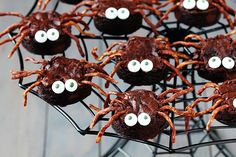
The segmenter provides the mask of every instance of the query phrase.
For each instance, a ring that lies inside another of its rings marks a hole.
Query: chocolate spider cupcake
[[[219,94],[223,96],[213,101],[213,104],[216,103],[217,100],[224,98],[224,101],[220,104],[223,105],[229,105],[230,107],[224,109],[219,112],[218,113],[215,118],[215,119],[224,124],[231,126],[236,126],[236,79],[232,80],[226,81],[221,85],[220,85],[218,90],[215,91],[215,94]]]
[[[226,37],[222,35],[220,35],[214,38],[209,38],[205,44],[203,46],[201,50],[201,53],[196,52],[194,58],[194,60],[204,61],[205,65],[196,65],[195,67],[197,71],[199,76],[206,79],[216,83],[221,82],[235,78],[236,78],[236,72],[235,74],[236,69],[235,65],[236,57],[236,45],[232,43],[234,42],[233,41],[230,37]]]
[[[176,74],[188,85],[191,86],[191,85],[175,67],[170,63],[169,63],[168,59],[173,58],[178,65],[179,58],[188,59],[188,56],[173,50],[172,49],[169,42],[167,38],[163,37],[153,38],[141,37],[135,36],[137,37],[132,37],[126,42],[121,42],[112,44],[102,55],[101,57],[98,57],[96,53],[93,51],[94,58],[98,60],[104,60],[101,66],[105,66],[112,60],[114,60],[116,64],[110,76],[113,77],[117,72],[118,77],[127,83],[135,86],[144,85],[150,85],[157,84],[168,77],[169,73],[173,71]],[[103,58],[108,57],[105,59]]]
[[[85,13],[88,16],[93,17],[95,26],[98,30],[104,33],[112,35],[121,35],[130,34],[141,28],[143,19],[156,35],[157,33],[156,25],[152,23],[152,22],[148,17],[147,11],[152,13],[159,17],[163,14],[153,6],[157,3],[151,0],[142,0],[138,1],[128,0],[118,0],[114,1],[102,0],[96,0],[92,1],[88,0],[84,0],[76,6],[73,12],[75,12],[80,8],[85,6],[87,11],[91,11],[93,13],[89,15]]]
[[[94,18],[94,23],[97,29],[102,32],[107,34],[116,35],[129,34],[134,32],[140,28],[142,24],[142,14],[133,12],[135,6],[130,4],[130,2],[123,2],[118,3],[115,1],[109,1],[105,2],[104,0],[104,4],[100,6],[100,14],[98,13]],[[112,6],[113,7],[108,7],[108,6]]]
[[[206,39],[202,38],[200,35],[192,34],[189,35],[185,38],[186,40],[191,39],[196,39],[200,41],[196,42],[193,42],[178,41],[172,44],[173,45],[182,45],[188,47],[193,47],[196,49],[193,53],[193,59],[180,63],[177,67],[179,70],[189,65],[193,65],[195,70],[197,71],[199,76],[212,82],[217,82],[215,83],[223,82],[227,80],[235,79],[236,77],[236,68],[235,64],[236,60],[236,45],[234,39],[231,38],[232,35],[236,34],[236,31],[233,31],[229,33],[224,35],[217,35],[217,36]]]
[[[12,79],[17,79],[30,76],[34,74],[38,75],[37,81],[30,86],[26,90],[24,94],[24,105],[26,105],[27,93],[35,87],[37,87],[37,92],[40,97],[47,102],[52,105],[66,106],[67,105],[72,104],[84,99],[90,95],[93,87],[97,89],[101,94],[106,95],[105,93],[99,86],[92,82],[92,77],[97,76],[103,78],[108,81],[116,82],[110,78],[107,74],[101,67],[94,63],[90,63],[85,60],[70,59],[63,57],[54,57],[49,61],[35,61],[32,59],[28,59],[35,63],[43,65],[39,70],[31,71],[24,71],[12,72]]]
[[[87,24],[80,18],[78,16],[80,15],[67,13],[60,14],[54,11],[48,12],[35,12],[29,15],[30,16],[25,16],[19,13],[15,12],[0,12],[0,16],[14,16],[18,17],[22,19],[20,22],[13,24],[0,33],[0,38],[15,29],[19,29],[18,33],[13,35],[12,38],[4,39],[6,40],[1,41],[1,45],[14,40],[18,39],[15,45],[12,50],[8,56],[10,58],[20,46],[21,42],[25,48],[30,52],[35,54],[44,55],[54,55],[59,53],[63,53],[71,44],[71,38],[75,41],[79,51],[82,57],[85,56],[83,51],[80,45],[80,40],[76,36],[71,33],[71,26],[75,26],[81,34],[93,37],[94,35],[87,32],[83,31],[83,28],[89,29]]]
[[[27,21],[31,21],[30,28],[30,33],[26,36],[22,42],[22,45],[29,51],[36,54],[45,55],[53,55],[64,52],[71,44],[71,39],[62,29],[62,27],[60,23],[61,19],[61,15],[59,13],[55,12],[49,12],[51,13],[43,12],[37,12],[32,14],[32,15],[28,17]],[[72,28],[68,28],[69,33],[71,29]]]
[[[173,143],[175,142],[176,130],[174,125],[169,115],[170,112],[174,112],[178,115],[183,116],[192,117],[192,110],[184,111],[180,111],[174,107],[171,107],[169,104],[182,95],[192,92],[193,88],[189,88],[185,89],[169,89],[156,96],[156,92],[141,89],[123,92],[124,93],[116,92],[108,92],[106,100],[104,103],[104,109],[98,111],[98,113],[94,116],[93,120],[90,125],[90,128],[93,128],[97,121],[99,120],[100,116],[104,116],[111,112],[112,115],[104,126],[100,130],[96,138],[96,143],[100,142],[103,135],[108,127],[112,125],[112,126],[115,131],[123,136],[129,137],[135,139],[146,140],[151,139],[155,137],[161,133],[168,125],[171,127],[172,131],[171,139]],[[109,95],[116,95],[116,98],[111,100]],[[167,94],[173,93],[173,95],[167,98]]]
[[[159,8],[165,7],[169,5],[169,4],[173,4],[166,11],[159,21],[157,25],[158,26],[160,26],[162,22],[166,19],[168,19],[170,13],[174,12],[176,17],[177,21],[185,24],[189,26],[192,26],[200,28],[202,27],[211,26],[215,24],[219,21],[221,14],[222,14],[227,21],[231,29],[233,29],[235,25],[235,19],[236,11],[228,5],[227,5],[226,1],[222,0],[167,0],[169,1],[163,3]]]
[[[126,104],[126,105],[130,105],[130,112],[121,116],[117,119],[113,121],[112,126],[115,131],[120,134],[124,136],[131,137],[131,138],[144,140],[151,139],[155,137],[161,133],[164,129],[168,127],[168,124],[166,120],[161,116],[157,114],[157,110],[159,112],[161,107],[166,105],[168,104],[164,104],[158,103],[164,100],[164,98],[159,98],[154,92],[143,90],[136,90],[132,91],[129,91],[123,95],[121,95],[117,98]],[[168,115],[168,112],[162,112],[167,115]],[[114,104],[114,106],[115,106],[120,104]],[[118,112],[120,111],[116,111],[116,113]],[[151,110],[149,109],[152,108]]]
[[[174,11],[176,19],[180,22],[185,24],[189,26],[193,26],[201,28],[202,27],[210,26],[215,24],[219,21],[221,14],[221,13],[218,8],[213,5],[206,0],[197,0],[199,1],[193,0],[184,0],[183,5],[181,5]]]

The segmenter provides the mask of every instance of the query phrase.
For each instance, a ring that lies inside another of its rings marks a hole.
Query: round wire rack
[[[222,139],[219,132],[223,130],[224,131],[232,129],[232,127],[221,125],[213,126],[209,132],[205,132],[206,122],[205,115],[198,118],[191,119],[190,128],[187,132],[184,127],[185,126],[183,117],[177,117],[173,114],[170,114],[172,120],[176,127],[177,133],[176,135],[178,144],[173,144],[171,140],[171,129],[164,130],[162,134],[158,135],[155,139],[149,140],[138,140],[122,136],[112,131],[105,132],[104,136],[110,137],[114,137],[115,141],[113,145],[103,154],[99,156],[116,156],[119,152],[125,156],[129,156],[129,150],[125,149],[130,143],[142,143],[144,147],[149,151],[150,155],[154,157],[163,154],[184,154],[193,157],[200,148],[208,146],[215,146],[216,152],[211,156],[234,156],[227,148],[225,144],[236,142],[236,138],[228,139]],[[229,26],[225,24],[225,22],[222,18],[218,23],[211,27],[201,28],[190,27],[182,24],[174,20],[173,21],[169,20],[163,24],[160,30],[161,35],[169,37],[170,41],[182,40],[187,34],[192,33],[198,34],[208,38],[215,34],[219,34],[228,33]],[[106,48],[111,43],[117,41],[127,41],[130,36],[136,35],[136,34],[117,36],[113,36],[98,32],[95,38],[89,37],[79,34],[77,36],[81,41],[84,50],[86,55],[86,59],[89,60],[89,45],[92,40],[98,41]],[[81,127],[78,123],[65,109],[55,105],[50,105],[67,119],[78,132],[82,136],[95,135],[99,132],[99,128],[91,130],[89,128],[89,123],[86,128]],[[156,84],[143,88],[148,88],[157,93],[164,91],[169,88],[186,88],[182,81],[176,77],[169,82],[164,80],[158,84]],[[194,85],[196,90],[207,82],[207,81],[200,78],[192,66],[190,66],[183,70],[182,74]],[[185,107],[198,97],[195,91],[175,100],[171,105],[183,110]],[[135,88],[141,88],[122,83],[122,89],[118,83],[118,85],[112,84],[112,89],[121,92],[129,91]],[[153,34],[152,30],[144,24],[140,29],[142,36],[151,37]],[[18,49],[18,55],[20,67],[20,70],[25,70],[25,64],[21,49]],[[33,82],[28,82],[23,79],[19,79],[19,88],[25,89],[30,86]],[[89,108],[89,104],[84,101],[78,102],[83,105],[88,112],[94,117],[95,112]],[[176,50],[182,51],[187,54],[192,55],[191,49],[183,47],[175,47]],[[104,102],[104,98],[95,90],[92,90],[93,94],[100,99],[101,103]],[[36,0],[29,12],[26,16],[30,15],[35,10],[38,0]],[[36,90],[32,90],[29,92],[41,99],[40,95],[38,94]],[[93,18],[88,18],[87,22],[89,26],[93,25]],[[109,117],[104,117],[99,119],[99,122],[104,122],[108,121]],[[56,10],[60,3],[58,0],[53,9]],[[187,142],[178,142],[178,139],[185,139]],[[12,32],[8,35],[11,37],[16,33]],[[200,111],[200,107],[198,105],[195,110]],[[205,104],[201,106],[208,106],[212,104]],[[46,56],[40,56],[44,59]],[[110,63],[114,65],[114,62]],[[65,56],[64,52],[63,56]]]

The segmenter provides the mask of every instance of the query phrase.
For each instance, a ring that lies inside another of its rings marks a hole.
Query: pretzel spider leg
[[[19,39],[15,45],[10,53],[9,52],[8,58],[11,58],[15,52],[17,50],[24,39],[29,33],[29,31],[24,31],[23,33],[22,31],[21,37],[20,35]]]
[[[81,56],[84,57],[85,55],[80,44],[80,40],[66,29],[65,27],[63,30],[63,32],[64,32],[73,39],[76,43],[78,49]]]
[[[184,39],[186,41],[194,38],[202,42],[206,41],[205,40],[204,38],[199,35],[195,34],[191,34],[187,35]]]
[[[217,107],[219,106],[222,101],[221,99],[217,101],[214,105],[204,110],[199,112],[196,112],[192,109],[201,102],[208,102],[213,100],[214,99],[219,97],[219,95],[214,95],[208,98],[199,98],[195,100],[192,104],[186,107],[186,112],[187,110],[190,114],[191,112],[191,116],[186,116],[185,119],[185,130],[188,130],[189,128],[189,123],[191,118],[194,117],[198,117],[203,115],[212,111]]]
[[[198,43],[192,42],[178,41],[173,43],[172,42],[171,46],[176,46],[180,45],[188,47],[193,47],[197,49],[200,49],[201,47]]]
[[[167,103],[173,102],[175,99],[181,96],[193,91],[194,88],[192,87],[187,88],[182,90],[180,90],[176,92],[170,97],[164,100],[163,102],[164,104]]]
[[[219,112],[225,109],[230,108],[230,105],[224,105],[222,106],[221,106],[215,109],[212,113],[206,127],[206,130],[209,131],[212,123],[216,116]]]
[[[73,26],[83,35],[90,37],[94,37],[97,35],[94,34],[83,31],[83,30],[79,25],[78,23],[77,25],[77,23],[73,21],[70,21],[64,25],[69,26]]]
[[[181,3],[179,2],[175,4],[169,9],[168,9],[158,22],[156,25],[157,28],[161,26],[162,22],[166,19],[168,19],[168,15],[178,7],[179,7]]]
[[[42,1],[44,0],[39,0],[37,5],[37,9],[40,9],[45,10],[48,5],[49,4],[51,0],[45,0],[45,2]]]
[[[98,90],[100,94],[104,95],[105,97],[107,95],[105,91],[98,85],[90,81],[84,81],[86,80],[80,82],[84,84],[90,85]]]
[[[104,79],[109,82],[111,82],[115,84],[118,82],[116,81],[112,78],[109,76],[107,76],[107,75],[100,72],[93,72],[95,73],[91,73],[85,74],[85,77],[92,77],[96,76]]]
[[[164,59],[162,59],[163,63],[168,67],[176,73],[174,74],[177,74],[183,82],[187,84],[188,86],[192,86],[192,84],[181,74],[179,70],[172,65],[166,60]]]
[[[229,24],[231,29],[235,28],[234,27],[234,24],[231,19],[229,14],[227,13],[223,7],[216,3],[212,2],[212,6],[213,5],[218,8],[220,12],[224,15],[225,19],[227,20]]]
[[[213,88],[218,90],[219,89],[219,85],[215,83],[211,82],[209,82],[207,83],[198,90],[197,94],[199,95],[203,94],[201,93],[203,92],[208,88]]]
[[[96,143],[99,143],[101,140],[101,138],[105,132],[107,128],[111,126],[113,121],[114,121],[120,117],[122,115],[126,113],[127,113],[128,110],[123,110],[125,111],[121,111],[114,114],[109,120],[101,129],[98,134],[96,138]]]
[[[135,10],[135,12],[140,13],[142,16],[144,20],[151,28],[154,34],[157,36],[159,35],[159,31],[158,33],[157,28],[152,22],[152,21],[148,18],[143,10]]]
[[[204,62],[199,61],[195,61],[191,60],[193,61],[186,61],[179,64],[176,68],[176,69],[180,70],[184,68],[185,66],[192,65],[196,65],[194,64],[199,65],[204,64]],[[172,79],[172,78],[176,76],[176,74],[174,73],[170,75],[167,79],[168,81]]]
[[[94,5],[94,1],[90,0],[85,0],[87,1],[81,1],[83,2],[79,3],[76,5],[74,7],[70,12],[71,14],[77,11],[80,7],[87,6],[92,7]]]
[[[172,133],[171,138],[173,143],[175,143],[176,133],[176,129],[173,123],[168,115],[162,112],[156,112],[165,119],[168,123],[172,130]]]
[[[42,83],[40,79],[39,81],[38,81],[34,83],[25,90],[23,94],[24,99],[23,102],[25,108],[27,104],[27,94],[34,88],[38,86]]]
[[[100,110],[94,117],[89,127],[91,130],[93,128],[100,117],[105,115],[111,112],[111,111],[115,111],[116,108],[112,107],[107,107],[107,108]]]

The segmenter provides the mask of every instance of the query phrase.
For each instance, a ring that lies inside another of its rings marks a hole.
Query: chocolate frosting
[[[96,9],[98,12],[97,14],[94,18],[94,23],[97,29],[102,32],[105,33],[113,35],[118,35],[129,34],[134,32],[140,28],[142,24],[142,20],[143,18],[141,14],[135,11],[137,9],[137,5],[142,3],[138,2],[140,1],[126,0],[116,0],[112,1],[108,0],[97,0],[96,3],[98,4]],[[122,20],[118,18],[116,18],[112,20],[105,17],[105,13],[106,9],[111,8],[109,7],[113,7],[117,9],[117,10],[121,8],[125,8],[129,10],[130,14],[129,18],[125,20]]]
[[[64,28],[63,23],[63,18],[59,13],[52,11],[49,12],[37,12],[33,13],[29,16],[24,19],[23,18],[23,22],[28,23],[30,32],[29,35],[25,37],[22,43],[25,48],[29,51],[36,54],[45,55],[54,55],[58,53],[62,53],[70,46],[71,42],[71,38],[61,30]],[[60,35],[58,40],[54,41],[50,41],[48,40],[44,43],[39,43],[36,41],[34,37],[37,31],[42,30],[46,32],[52,28],[54,28],[58,30]],[[71,32],[71,26],[66,29],[70,32]]]
[[[204,65],[195,66],[197,70],[199,75],[204,78],[210,80],[214,82],[221,82],[232,79],[236,78],[236,66],[233,67],[233,69],[227,69],[225,68],[221,65],[219,68],[215,69],[210,68],[208,64],[209,59],[214,56],[218,56],[222,61],[224,57],[231,57],[235,62],[236,60],[236,46],[231,38],[223,35],[219,35],[213,38],[206,39],[206,42],[201,42],[200,46],[202,47],[200,51],[196,51],[194,54],[194,60],[203,61]]]
[[[154,92],[146,90],[141,89],[139,90],[134,90],[119,94],[119,95],[116,99],[120,100],[126,105],[114,103],[114,106],[122,106],[120,110],[130,109],[129,113],[133,113],[137,116],[142,113],[146,113],[151,117],[151,121],[149,125],[145,126],[143,126],[138,123],[134,126],[130,127],[125,124],[124,119],[127,114],[123,115],[118,119],[113,122],[112,126],[116,132],[117,132],[122,135],[130,137],[137,139],[142,139],[144,140],[153,138],[162,132],[168,125],[165,119],[157,114],[157,111],[161,111],[159,109],[163,106],[169,104],[164,104],[160,103],[164,100],[164,98],[158,97]],[[115,111],[114,114],[118,112],[120,111]]]
[[[42,80],[42,84],[38,87],[38,92],[43,99],[49,103],[55,105],[65,106],[69,104],[72,104],[79,101],[80,100],[82,100],[91,94],[91,86],[89,85],[81,84],[81,80],[91,81],[92,77],[85,77],[84,75],[88,73],[93,72],[92,68],[86,67],[86,62],[74,59],[70,59],[62,57],[53,57],[48,63],[43,65],[42,68],[44,70],[44,74],[43,75],[38,77],[38,80]],[[72,93],[65,90],[63,93],[59,94],[54,93],[52,90],[51,85],[56,81],[60,81],[64,82],[69,79],[73,79],[78,83],[78,87],[77,90]]]
[[[219,85],[219,90],[215,90],[215,94],[220,94],[221,96],[220,98],[213,100],[213,104],[219,99],[221,99],[225,100],[220,104],[220,106],[224,105],[228,105],[232,106],[232,107],[225,109],[221,111],[217,114],[215,119],[227,125],[232,126],[236,126],[236,109],[233,105],[234,98],[235,100],[236,98],[236,79],[232,80],[229,80],[222,83],[224,84]]]
[[[187,25],[191,26],[200,27],[198,28],[209,26],[216,24],[219,20],[221,15],[221,12],[214,6],[209,1],[209,8],[206,10],[200,10],[196,7],[190,10],[186,9],[181,5],[173,12],[175,12],[175,16],[178,21]]]
[[[123,51],[125,53],[120,58],[116,58],[117,61],[124,61],[124,64],[119,68],[117,72],[118,76],[126,82],[130,84],[137,85],[148,85],[158,83],[166,77],[168,73],[168,69],[164,63],[162,62],[162,58],[166,58],[165,56],[161,55],[161,53],[159,52],[166,50],[170,50],[169,43],[165,42],[158,42],[154,39],[156,38],[138,37],[131,37],[125,46],[120,46],[118,49]],[[144,59],[148,59],[152,61],[154,66],[151,72],[143,72],[141,69],[139,72],[133,73],[128,70],[127,66],[129,62],[129,61],[134,60],[134,59],[139,61],[140,62],[144,60]]]

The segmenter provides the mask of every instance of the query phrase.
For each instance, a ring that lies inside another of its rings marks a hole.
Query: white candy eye
[[[116,8],[112,7],[111,7],[107,9],[106,8],[105,15],[107,19],[113,19],[117,18],[118,14],[118,12]]]
[[[197,3],[197,8],[201,10],[207,10],[209,7],[209,2],[206,0],[198,0]]]
[[[213,57],[211,57],[208,62],[209,67],[215,69],[220,67],[221,65],[221,59],[219,57],[215,56]]]
[[[196,1],[194,0],[184,0],[183,2],[183,6],[184,8],[189,10],[194,8],[196,5]]]
[[[65,83],[65,87],[67,91],[72,92],[76,91],[78,86],[77,82],[75,80],[71,79],[67,80]]]
[[[41,30],[40,30],[36,32],[35,37],[34,37],[37,42],[39,43],[43,43],[47,41],[47,33],[45,31]]]
[[[234,99],[233,101],[233,105],[236,109],[236,99]]]
[[[138,117],[138,121],[140,125],[145,126],[149,125],[151,121],[151,117],[146,113],[141,113]]]
[[[141,64],[141,68],[144,72],[148,72],[152,70],[153,68],[153,62],[147,59],[146,59],[142,61]]]
[[[131,60],[128,64],[128,69],[129,71],[134,73],[139,71],[141,67],[141,65],[139,61],[135,60]]]
[[[118,11],[118,18],[123,20],[128,19],[128,18],[130,15],[130,13],[128,9],[126,8],[120,8]]]
[[[235,66],[235,62],[232,58],[228,57],[225,57],[224,59],[223,57],[222,64],[226,69],[231,69]]]
[[[59,94],[63,93],[65,89],[65,86],[63,82],[61,81],[55,81],[52,85],[52,89],[54,93]]]
[[[130,113],[126,115],[124,120],[126,125],[131,127],[132,126],[136,125],[138,120],[137,116],[133,113]]]
[[[50,41],[54,41],[58,40],[58,39],[60,35],[59,36],[59,31],[56,29],[52,28],[48,30],[47,33],[47,37]]]

